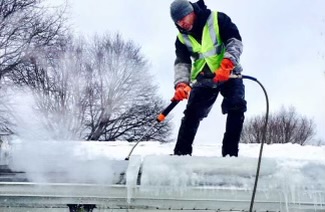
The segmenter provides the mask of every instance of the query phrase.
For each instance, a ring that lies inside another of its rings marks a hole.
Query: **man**
[[[241,78],[230,78],[230,75],[240,75],[242,68],[239,62],[242,51],[242,40],[237,27],[226,14],[219,12],[213,12],[206,7],[203,0],[193,3],[186,0],[174,0],[170,7],[171,16],[179,31],[175,44],[176,50],[176,60],[174,65],[175,77],[175,92],[174,99],[180,101],[184,99],[188,99],[187,105],[184,114],[179,131],[176,145],[174,151],[175,155],[192,155],[192,145],[201,120],[207,116],[211,109],[219,93],[224,97],[222,104],[222,113],[227,114],[226,127],[223,140],[222,153],[223,156],[238,156],[238,146],[244,120],[244,112],[246,112],[245,90],[243,82]]]

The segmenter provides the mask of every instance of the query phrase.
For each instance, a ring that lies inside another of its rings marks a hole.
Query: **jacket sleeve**
[[[235,67],[235,72],[241,72],[242,70],[241,66],[240,65],[240,57],[242,53],[243,49],[242,39],[238,29],[237,27],[232,21],[229,16],[228,17],[225,13],[219,12],[218,13],[218,18],[219,28],[221,39],[224,43],[226,48],[226,51],[224,57],[229,59],[234,63]]]
[[[178,38],[176,38],[175,46],[176,50],[175,52],[176,54],[176,59],[174,65],[174,82],[175,88],[178,83],[183,82],[188,84],[190,83],[191,63],[192,65],[191,59],[191,55],[186,46],[180,42]]]

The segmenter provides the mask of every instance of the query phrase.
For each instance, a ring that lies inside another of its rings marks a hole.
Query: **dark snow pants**
[[[192,145],[200,123],[200,121],[208,115],[219,93],[224,97],[222,104],[222,113],[227,114],[226,127],[223,140],[222,151],[222,155],[238,156],[238,146],[243,125],[244,119],[244,112],[246,112],[245,89],[242,79],[229,79],[229,80],[217,86],[213,86],[202,83],[197,83],[193,86],[184,114],[178,134],[177,142],[174,151],[175,155],[192,155]],[[210,133],[213,137],[213,132]]]

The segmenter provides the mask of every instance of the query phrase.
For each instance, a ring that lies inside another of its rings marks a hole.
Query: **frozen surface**
[[[249,203],[256,173],[257,159],[260,145],[252,144],[240,144],[240,154],[239,158],[229,157],[223,158],[220,154],[221,145],[217,144],[203,144],[194,146],[193,156],[170,156],[174,147],[174,143],[161,144],[157,142],[144,142],[139,144],[129,161],[124,160],[134,144],[125,142],[74,142],[70,141],[52,142],[17,141],[10,145],[9,165],[11,169],[26,172],[30,180],[34,182],[86,183],[105,184],[123,184],[126,192],[119,192],[115,194],[124,195],[129,205],[136,202],[142,206],[141,199],[146,198],[152,199],[152,205],[157,205],[182,208],[183,203],[189,207],[195,208],[214,207],[215,201],[219,201],[221,208],[232,208],[235,203],[237,209],[246,208]],[[325,208],[325,147],[303,146],[288,144],[281,145],[265,145],[256,198],[256,203],[262,209],[272,209],[276,210],[283,208],[287,211],[299,211],[295,208],[313,208],[323,212]],[[95,195],[90,193],[85,196]]]
[[[210,189],[224,189],[233,191],[232,197],[237,198],[238,193],[235,191],[252,191],[255,182],[257,159],[248,157],[234,158],[207,157],[199,156],[186,156],[182,157],[174,156],[148,156],[144,158],[141,180],[141,190],[151,192],[156,195],[160,195],[161,192],[167,192],[171,193],[180,192],[182,193],[189,192],[191,188]],[[319,202],[325,203],[325,165],[324,161],[310,161],[287,159],[285,160],[277,158],[263,158],[258,184],[258,191],[266,195],[278,195],[282,201],[301,201],[305,195]]]
[[[244,188],[251,188],[256,172],[257,160],[260,145],[254,144],[241,144],[239,158],[230,157],[222,158],[219,153],[221,148],[219,144],[194,145],[193,156],[169,156],[174,147],[174,143],[161,144],[157,142],[143,142],[135,149],[134,154],[136,161],[130,164],[129,171],[140,169],[141,162],[141,184],[145,185],[200,186],[222,186]],[[20,141],[11,145],[11,152],[10,167],[15,170],[26,171],[34,181],[44,181],[49,180],[43,173],[64,173],[68,179],[73,180],[81,179],[101,183],[112,183],[118,180],[121,173],[125,174],[128,164],[125,158],[134,144],[125,142],[74,142],[70,141],[54,142],[25,142]],[[264,150],[259,183],[261,189],[275,189],[289,185],[294,185],[298,187],[316,189],[325,189],[325,147],[304,146],[289,144],[276,145],[266,145]],[[136,181],[136,176],[128,175],[134,185]]]
[[[76,183],[86,183],[109,184],[118,184],[123,183],[124,179],[121,174],[124,174],[128,165],[127,161],[119,160],[109,157],[109,155],[97,154],[94,152],[90,153],[86,152],[89,145],[79,142],[42,142],[36,143],[32,142],[26,143],[25,142],[13,144],[10,154],[9,167],[13,170],[26,172],[27,177],[30,181],[35,182]]]

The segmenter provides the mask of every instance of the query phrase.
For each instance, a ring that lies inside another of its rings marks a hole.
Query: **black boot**
[[[233,156],[237,157],[239,149],[238,148],[239,143],[244,120],[244,113],[242,112],[229,112],[227,117],[226,126],[226,131],[224,135],[223,141],[222,152],[222,156],[225,157],[226,155]]]

